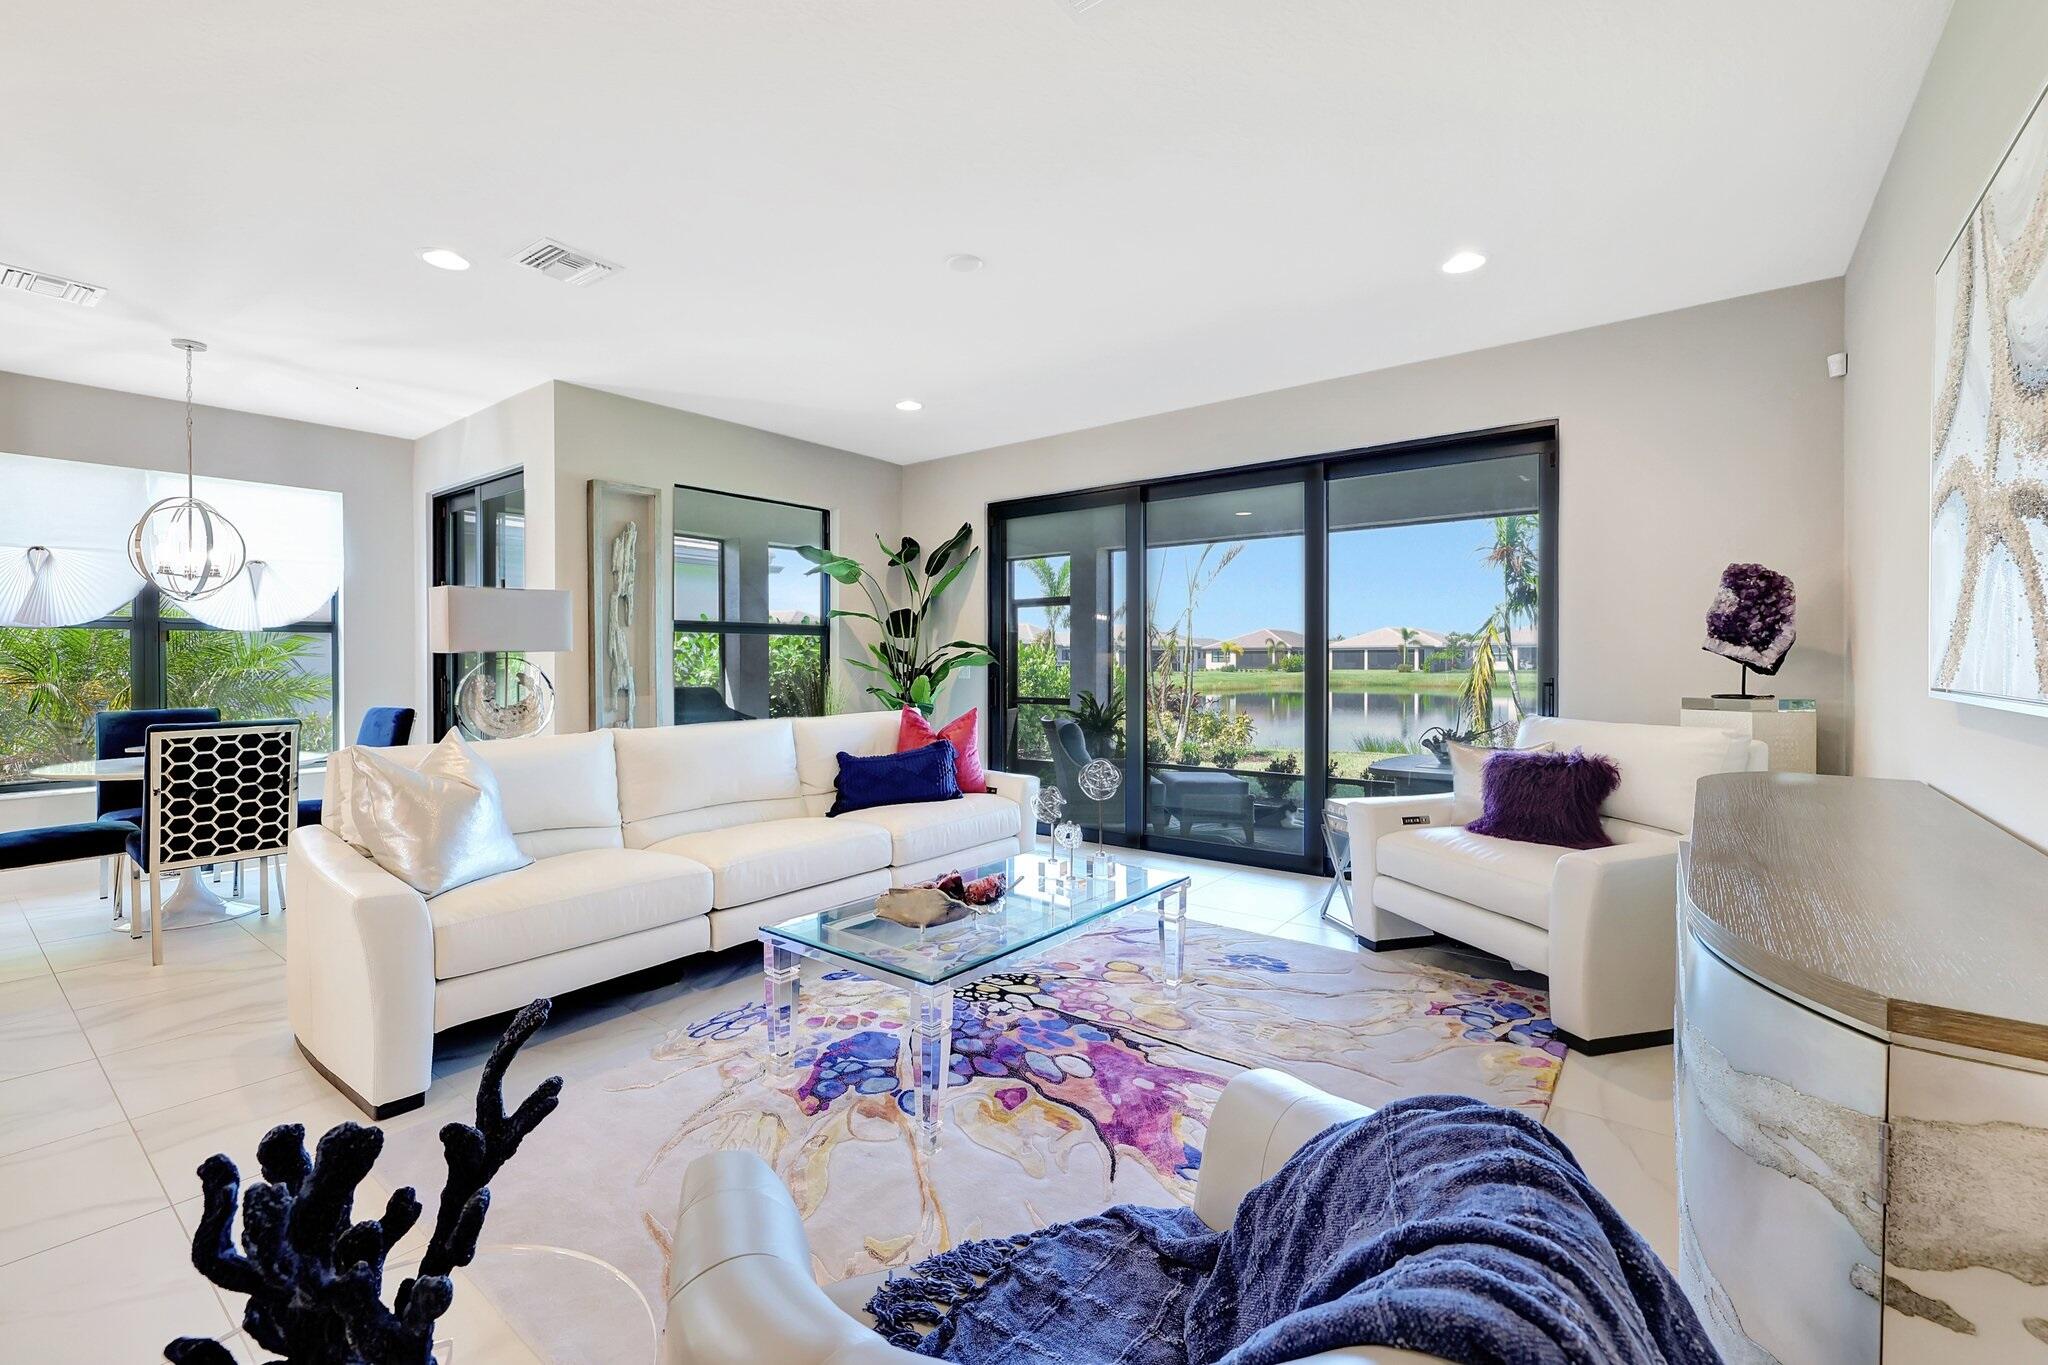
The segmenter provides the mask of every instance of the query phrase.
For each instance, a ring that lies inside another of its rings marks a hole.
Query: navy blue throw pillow
[[[955,746],[943,738],[925,746],[893,754],[860,757],[843,751],[838,754],[837,799],[826,815],[835,816],[872,807],[959,799],[962,795],[957,779]]]

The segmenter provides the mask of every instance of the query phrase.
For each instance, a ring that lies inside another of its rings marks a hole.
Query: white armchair
[[[1452,820],[1453,795],[1342,800],[1350,842],[1354,926],[1373,947],[1395,946],[1439,933],[1548,976],[1552,1018],[1568,1045],[1591,1054],[1670,1041],[1676,967],[1676,887],[1678,847],[1690,830],[1696,782],[1709,773],[1765,769],[1767,746],[1717,730],[1530,717],[1519,727],[1517,746],[1544,744],[1611,756],[1620,768],[1622,781],[1600,810],[1612,847],[1572,851],[1473,834]]]
[[[779,1177],[752,1152],[730,1151],[701,1156],[685,1171],[676,1226],[663,1365],[893,1365],[927,1359],[889,1345],[870,1325],[862,1307],[886,1274],[864,1275],[821,1290],[813,1281],[810,1252],[796,1207]],[[1210,1121],[1194,1208],[1209,1227],[1227,1226],[1244,1195],[1277,1171],[1294,1152],[1326,1127],[1371,1112],[1276,1071],[1257,1069],[1229,1082]],[[1444,1365],[1438,1356],[1373,1345],[1321,1353],[1304,1359],[1318,1365]]]

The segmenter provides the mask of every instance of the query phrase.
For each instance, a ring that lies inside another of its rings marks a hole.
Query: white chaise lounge
[[[991,791],[937,803],[879,808],[829,819],[839,752],[873,754],[893,751],[899,718],[890,712],[810,719],[746,721],[485,742],[474,746],[498,779],[509,823],[532,865],[426,899],[359,852],[346,838],[350,763],[345,750],[330,760],[322,823],[295,831],[288,855],[287,969],[289,1016],[299,1045],[314,1065],[367,1113],[382,1118],[425,1102],[435,1031],[688,955],[749,942],[759,926],[1032,849],[1037,778],[990,772]],[[417,764],[431,747],[415,745],[380,752]]]

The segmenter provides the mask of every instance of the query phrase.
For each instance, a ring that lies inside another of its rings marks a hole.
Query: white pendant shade
[[[147,498],[143,471],[0,453],[0,599],[0,625],[57,627],[75,625],[105,617],[133,598],[143,584],[123,553],[129,527]]]

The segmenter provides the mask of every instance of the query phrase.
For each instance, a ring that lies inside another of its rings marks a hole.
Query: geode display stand
[[[1769,771],[1808,773],[1817,772],[1817,704],[1813,699],[1778,697],[1732,697],[1712,696],[1681,698],[1679,721],[1680,725],[1711,727],[1764,742],[1769,748]]]
[[[448,1170],[429,1239],[415,1274],[400,1281],[388,1307],[383,1300],[383,1275],[392,1248],[415,1226],[423,1209],[411,1186],[393,1192],[379,1218],[352,1222],[354,1196],[383,1149],[382,1129],[346,1121],[328,1130],[309,1157],[303,1124],[278,1125],[266,1134],[256,1149],[262,1180],[243,1190],[235,1162],[217,1153],[197,1168],[205,1199],[193,1237],[192,1263],[214,1285],[248,1297],[241,1324],[248,1339],[280,1358],[270,1365],[435,1365],[434,1328],[453,1302],[452,1272],[471,1263],[490,1201],[489,1183],[526,1137],[558,1104],[562,1079],[548,1077],[509,1115],[503,1105],[503,1076],[522,1045],[547,1021],[552,1002],[539,998],[518,1012],[483,1067],[473,1124],[449,1123],[439,1131]],[[185,1337],[166,1345],[164,1356],[175,1365],[235,1365],[236,1357],[219,1340]],[[239,1202],[242,1227],[239,1250],[231,1233]]]

